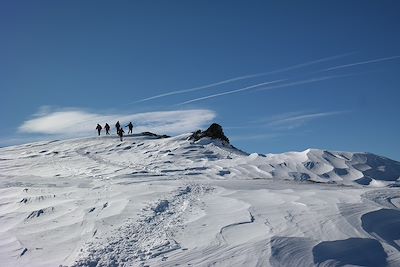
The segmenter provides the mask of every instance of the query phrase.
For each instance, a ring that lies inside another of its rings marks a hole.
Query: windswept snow
[[[347,265],[370,266],[400,266],[400,260],[400,179],[400,163],[377,155],[366,153],[334,152],[315,149],[272,155],[248,154],[220,141],[204,138],[196,142],[187,141],[188,134],[170,138],[138,135],[126,137],[122,143],[115,137],[104,137],[34,143],[0,149],[0,266],[7,266],[219,266],[334,266]]]

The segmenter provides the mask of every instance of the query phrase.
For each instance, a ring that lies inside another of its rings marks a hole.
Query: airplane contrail
[[[234,93],[250,90],[265,85],[286,81],[288,79],[284,79],[280,80],[275,81],[262,83],[238,89],[210,95],[193,99],[185,101],[185,102],[178,103],[177,105],[183,105],[207,99]],[[334,75],[315,78],[287,83],[279,85],[265,86],[267,87],[260,88],[257,90],[269,90],[279,88],[283,88],[297,85],[304,84],[312,83],[325,80],[332,79],[340,77],[353,76],[353,74],[349,74],[345,75]]]
[[[224,92],[210,95],[202,97],[197,98],[180,103],[176,104],[177,105],[182,105],[210,98],[212,98],[228,94],[236,93],[239,92],[249,90],[262,86],[269,84],[277,83],[283,81],[288,80],[286,79],[281,79],[283,80],[278,80],[267,82],[265,82],[242,88],[234,90]]]
[[[347,53],[329,57],[327,57],[311,61],[295,65],[280,69],[272,71],[260,73],[252,74],[236,77],[205,85],[191,88],[187,89],[172,91],[157,95],[145,98],[134,102],[135,103],[143,102],[155,99],[173,95],[186,93],[196,91],[203,89],[209,88],[237,81],[244,80],[257,77],[265,76],[278,73],[285,72],[291,70],[300,68],[319,63],[332,60],[354,54],[354,52],[350,52],[352,53]]]
[[[259,74],[254,74],[242,76],[221,81],[201,86],[188,89],[173,91],[161,94],[146,98],[136,101],[137,102],[142,102],[167,96],[185,93],[195,91],[220,85],[232,82],[251,78],[258,77],[266,74],[262,73],[257,73]]]
[[[360,65],[385,61],[392,60],[399,58],[400,58],[400,56],[394,56],[390,57],[380,58],[372,60],[364,61],[353,63],[342,65],[337,66],[328,68],[321,71],[328,71],[333,70],[350,67]]]

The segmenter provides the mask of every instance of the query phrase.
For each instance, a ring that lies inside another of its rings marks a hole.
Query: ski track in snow
[[[197,185],[189,185],[178,190],[168,199],[161,200],[143,209],[143,213],[138,220],[134,221],[129,220],[120,227],[106,240],[97,240],[89,244],[78,260],[73,266],[131,266],[135,264],[145,265],[146,260],[157,257],[162,257],[162,261],[166,259],[163,255],[169,252],[176,250],[181,249],[180,245],[174,239],[174,232],[183,227],[183,222],[186,211],[194,212],[191,210],[201,195],[211,191],[211,188]]]
[[[400,199],[399,187],[400,163],[368,153],[333,152],[314,149],[273,155],[248,154],[215,140],[203,139],[194,143],[187,140],[188,135],[162,139],[146,136],[127,136],[122,143],[115,137],[104,137],[34,143],[0,149],[0,266],[13,266],[253,266],[331,266],[350,265],[373,266],[400,266]]]

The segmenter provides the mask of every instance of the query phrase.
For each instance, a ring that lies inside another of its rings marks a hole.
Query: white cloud
[[[216,117],[216,113],[210,110],[204,109],[165,111],[130,114],[98,114],[75,108],[51,110],[48,107],[44,108],[40,108],[38,113],[32,118],[24,122],[18,129],[20,133],[45,134],[49,134],[67,136],[79,136],[93,134],[97,123],[103,125],[107,122],[112,128],[118,119],[123,126],[131,120],[135,127],[134,132],[150,131],[161,134],[176,134],[193,131],[204,126],[212,121]]]

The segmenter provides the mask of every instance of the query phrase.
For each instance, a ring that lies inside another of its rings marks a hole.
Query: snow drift
[[[0,261],[7,266],[171,266],[189,264],[196,266],[216,265],[221,266],[298,266],[327,265],[397,266],[400,262],[399,221],[400,195],[398,189],[400,173],[400,163],[387,158],[368,153],[335,152],[315,149],[279,154],[249,154],[234,147],[226,141],[205,136],[190,141],[191,133],[173,137],[148,134],[128,135],[122,143],[114,136],[39,142],[0,149]]]

